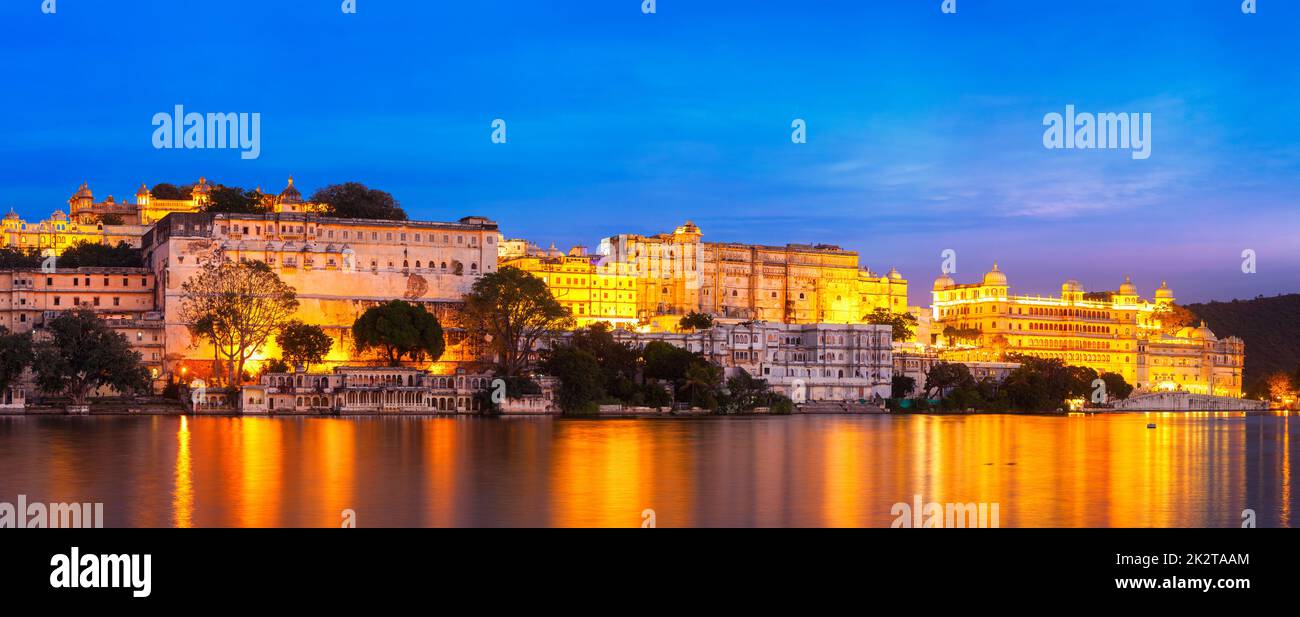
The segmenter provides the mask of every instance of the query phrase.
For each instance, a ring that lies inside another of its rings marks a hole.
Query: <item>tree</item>
[[[601,367],[598,358],[586,350],[570,345],[560,345],[548,351],[542,363],[543,370],[560,380],[560,386],[556,397],[561,409],[568,413],[593,413],[595,402],[605,397],[605,393],[601,380]]]
[[[1065,408],[1067,399],[1078,398],[1089,399],[1093,389],[1092,383],[1099,377],[1095,370],[1087,367],[1066,365],[1062,360],[1053,358],[1049,359],[1027,356],[1020,356],[1014,359],[1022,364],[1008,376],[1001,386],[1001,392],[1008,406],[1020,411],[1050,411]],[[1115,394],[1111,388],[1108,382],[1106,391]],[[1119,387],[1120,393],[1125,388]]]
[[[159,183],[151,189],[150,194],[153,199],[166,200],[187,200],[191,199],[192,191],[192,186],[188,185],[180,187],[169,183]]]
[[[681,390],[687,394],[693,406],[708,409],[716,409],[718,405],[717,392],[722,380],[722,369],[716,365],[708,362],[696,362],[687,367],[682,382]]]
[[[963,387],[972,387],[976,382],[965,364],[957,363],[939,362],[933,366],[927,374],[925,386],[925,392],[928,398],[935,392],[942,398],[948,390]]]
[[[41,266],[42,257],[37,249],[26,249],[8,246],[4,246],[0,248],[0,269],[18,269],[37,268]]]
[[[48,322],[45,327],[50,337],[36,346],[34,365],[38,386],[44,391],[67,396],[77,405],[84,405],[90,394],[101,387],[109,387],[122,394],[149,387],[149,374],[141,362],[140,354],[132,350],[126,337],[113,331],[88,309],[74,309],[63,313]]]
[[[977,342],[982,333],[980,329],[964,327],[965,328],[958,328],[950,325],[944,327],[942,334],[948,341],[948,346],[954,346],[958,341]]]
[[[320,326],[305,324],[300,321],[295,320],[287,323],[276,337],[277,343],[282,351],[283,360],[294,366],[302,365],[309,370],[311,364],[321,363],[333,347],[333,340]]]
[[[287,373],[292,372],[292,367],[282,359],[274,358],[267,360],[263,363],[259,372],[259,376],[263,376],[269,373]]]
[[[514,267],[506,267],[478,278],[464,300],[464,307],[461,312],[462,324],[472,338],[484,341],[498,356],[500,365],[506,376],[513,376],[528,368],[538,340],[549,333],[570,328],[574,322],[570,312],[557,302],[542,280]]]
[[[112,213],[106,213],[98,216],[98,222],[102,225],[108,225],[119,226],[124,224],[124,219],[120,214]]]
[[[1135,388],[1125,380],[1120,374],[1106,372],[1100,374],[1099,378],[1103,380],[1105,387],[1105,392],[1109,396],[1119,400],[1127,399]]]
[[[409,355],[414,359],[428,358],[432,362],[436,362],[445,350],[443,330],[438,319],[422,306],[399,300],[394,300],[366,310],[353,324],[353,341],[359,353],[374,349],[381,350],[390,366],[398,366],[404,357]]]
[[[757,407],[769,405],[772,401],[772,392],[767,381],[763,379],[755,378],[743,369],[739,369],[734,376],[726,379],[726,389],[732,405],[737,411],[750,411]]]
[[[68,247],[58,256],[57,265],[62,268],[93,267],[143,267],[143,262],[140,250],[132,247],[123,241],[114,246],[104,244],[82,241]]]
[[[35,358],[31,332],[19,333],[12,333],[4,327],[0,327],[0,392],[7,390],[11,385],[19,379],[26,368],[32,365]]]
[[[310,202],[325,205],[326,215],[346,218],[392,220],[407,220],[407,215],[390,193],[381,190],[371,189],[360,183],[348,182],[343,184],[331,185],[316,191],[310,198]]]
[[[886,308],[875,308],[872,313],[864,316],[863,320],[870,324],[892,326],[892,341],[905,341],[913,337],[918,323],[918,318],[910,313],[896,313]]]
[[[692,311],[679,320],[678,327],[680,330],[687,331],[708,330],[714,326],[714,320],[712,316],[713,315]]]
[[[891,391],[891,398],[895,398],[900,399],[908,397],[916,389],[916,382],[915,378],[909,376],[898,374],[894,374],[892,378]]]
[[[702,355],[673,345],[662,341],[651,341],[642,349],[642,355],[644,362],[644,375],[648,378],[676,382],[683,381],[687,370],[692,364],[705,361]]]
[[[604,390],[607,395],[627,401],[635,400],[640,389],[636,382],[638,370],[639,350],[629,344],[619,342],[615,339],[609,326],[600,322],[587,328],[575,331],[569,338],[568,344],[575,348],[586,351],[599,360],[599,372]]]
[[[204,213],[261,214],[268,212],[262,193],[256,191],[218,185],[210,190],[207,202],[203,208]]]
[[[1294,398],[1297,393],[1291,379],[1286,373],[1278,372],[1269,376],[1266,381],[1270,398],[1275,401],[1280,402],[1285,402]]]
[[[1193,325],[1196,321],[1196,315],[1185,307],[1172,303],[1159,305],[1153,312],[1153,317],[1158,320],[1162,331],[1168,334],[1173,334],[1185,327]]]
[[[182,285],[181,317],[189,326],[192,333],[208,338],[215,348],[214,353],[229,359],[229,384],[234,387],[241,383],[245,364],[276,332],[280,331],[298,308],[295,289],[281,280],[263,261],[237,262],[214,260],[203,265],[202,269]]]

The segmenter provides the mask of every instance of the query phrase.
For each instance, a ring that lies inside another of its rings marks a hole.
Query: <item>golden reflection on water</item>
[[[0,418],[0,497],[26,494],[30,501],[104,501],[109,526],[339,526],[343,510],[356,510],[359,526],[641,526],[643,510],[654,509],[657,526],[891,526],[895,503],[998,503],[1001,526],[1238,526],[1245,508],[1256,510],[1260,526],[1292,525],[1295,494],[1290,485],[1295,425],[1288,414],[1152,413],[1058,417],[1013,415],[744,418],[617,420],[418,418]]]
[[[281,435],[285,422],[271,418],[242,418],[229,420],[231,452],[225,460],[239,470],[236,493],[227,495],[228,503],[235,504],[235,514],[234,525],[241,527],[271,527],[277,525],[280,514],[280,501],[283,488]],[[321,425],[317,424],[311,427],[318,431]]]
[[[192,526],[193,506],[193,482],[191,466],[190,441],[191,437],[188,425],[188,417],[181,416],[177,436],[177,450],[173,499],[173,527],[180,528],[188,528]]]

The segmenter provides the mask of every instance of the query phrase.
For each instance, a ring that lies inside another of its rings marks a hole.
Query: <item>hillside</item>
[[[1269,374],[1279,371],[1294,373],[1300,365],[1300,294],[1288,294],[1271,297],[1258,297],[1254,299],[1192,304],[1185,306],[1205,322],[1218,337],[1236,336],[1242,339],[1246,346],[1245,382],[1248,386],[1261,380]]]

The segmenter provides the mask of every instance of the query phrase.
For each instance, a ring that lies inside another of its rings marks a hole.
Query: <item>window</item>
[[[60,306],[61,304],[61,297],[57,296],[55,296],[53,302],[54,306]]]
[[[118,297],[114,297],[113,300],[113,306],[120,306],[120,298]]]

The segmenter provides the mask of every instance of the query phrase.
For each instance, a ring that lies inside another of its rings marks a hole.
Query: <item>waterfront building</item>
[[[142,184],[133,201],[118,201],[111,195],[102,201],[96,201],[88,184],[83,183],[68,201],[68,214],[56,209],[47,220],[29,223],[11,210],[0,223],[0,246],[37,250],[43,254],[60,254],[69,247],[81,243],[116,245],[123,242],[139,249],[144,234],[152,225],[172,213],[199,213],[209,202],[213,186],[201,177],[198,182],[190,187],[190,197],[183,199],[163,199],[154,197],[149,189]],[[286,188],[278,194],[262,195],[263,204],[271,213],[321,213],[322,205],[305,201],[290,177]]]
[[[139,247],[141,235],[147,227],[134,224],[111,225],[96,221],[80,221],[71,218],[61,210],[55,210],[48,219],[30,224],[12,210],[0,222],[0,246],[24,250],[32,250],[44,255],[58,255],[69,247],[81,243],[115,245],[125,243],[134,247]]]
[[[800,324],[825,323],[843,324],[860,323],[878,307],[899,313],[907,311],[907,281],[894,268],[882,276],[859,264],[857,253],[827,244],[774,246],[704,242],[700,228],[689,221],[671,233],[652,236],[624,234],[603,239],[598,252],[608,263],[636,278],[637,318],[657,329],[671,330],[681,315],[696,311],[723,317]]]
[[[924,390],[927,377],[931,369],[937,364],[954,360],[945,359],[939,352],[932,350],[919,351],[895,349],[893,356],[894,374],[913,378],[915,385],[912,396],[920,395]],[[967,360],[959,362],[967,367],[976,381],[987,379],[997,382],[1003,381],[1013,371],[1022,365],[1017,362]]]
[[[1127,277],[1117,290],[1089,294],[1077,280],[1066,281],[1059,296],[1011,295],[1006,275],[995,264],[979,283],[958,284],[947,274],[937,277],[933,289],[931,342],[944,350],[943,357],[961,361],[1001,360],[1009,353],[1059,359],[1069,364],[1091,367],[1099,372],[1117,373],[1140,391],[1167,390],[1241,397],[1244,344],[1238,337],[1219,338],[1203,324],[1168,333],[1161,322],[1162,314],[1175,300],[1173,292],[1163,281],[1150,301],[1140,297],[1135,285]]]
[[[165,372],[174,373],[183,366],[191,376],[210,376],[213,351],[205,341],[193,339],[180,315],[183,299],[183,283],[213,259],[260,261],[266,263],[284,281],[295,288],[300,305],[297,318],[322,327],[335,340],[328,364],[350,362],[355,356],[350,337],[352,323],[368,308],[395,299],[422,304],[444,322],[448,343],[443,362],[463,362],[475,360],[463,343],[463,333],[454,326],[454,309],[480,275],[497,270],[497,223],[481,217],[466,217],[455,223],[342,219],[301,212],[263,214],[172,213],[145,233],[142,243],[145,262],[158,281],[154,302],[166,320]],[[278,357],[278,350],[273,343],[262,350],[249,370],[255,370],[261,359]]]
[[[638,280],[618,264],[609,262],[602,256],[590,256],[583,247],[574,247],[569,253],[555,256],[551,250],[544,254],[532,254],[499,261],[500,267],[514,267],[529,273],[543,281],[557,301],[572,313],[576,327],[586,327],[603,321],[616,326],[635,326],[638,322]]]
[[[819,401],[855,401],[890,397],[893,370],[892,327],[885,325],[855,324],[793,324],[745,320],[719,319],[713,328],[691,333],[614,330],[615,339],[639,345],[659,340],[701,354],[707,359],[723,367],[729,377],[742,370],[757,378],[767,380],[772,389],[796,400]]]
[[[486,374],[470,374],[458,369],[453,374],[434,374],[417,367],[337,366],[330,370],[318,372],[267,373],[261,377],[260,386],[242,393],[242,413],[311,414],[354,414],[383,413],[433,414],[482,413],[480,393],[490,390],[493,377]],[[553,413],[555,409],[553,402],[553,380],[541,380],[542,393],[506,401],[503,412]]]
[[[78,308],[90,310],[105,320],[110,328],[126,337],[154,378],[161,378],[164,350],[162,314],[154,306],[155,280],[153,273],[143,268],[86,268],[45,270],[39,269],[0,270],[0,326],[12,332],[29,332],[40,329],[50,320],[67,310]]]

